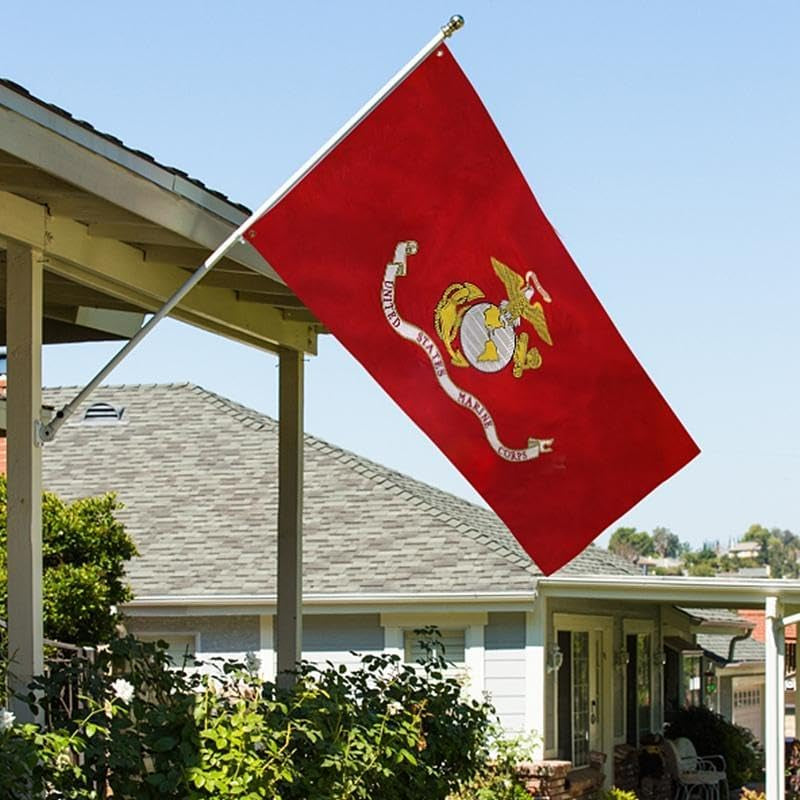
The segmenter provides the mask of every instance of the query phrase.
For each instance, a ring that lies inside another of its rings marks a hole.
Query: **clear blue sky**
[[[700,457],[619,521],[648,530],[662,524],[694,543],[737,536],[755,521],[800,532],[800,444],[797,309],[800,298],[800,63],[798,2],[677,1],[666,4],[634,2],[422,2],[390,3],[143,2],[6,4],[0,73],[165,163],[179,167],[240,202],[256,207],[454,13],[464,14],[468,24],[452,41],[453,50],[491,112],[549,217],[623,334],[704,451]],[[329,336],[308,368],[307,430],[456,493],[475,499],[468,485]],[[274,357],[168,322],[112,376],[114,382],[193,381],[274,415],[276,394]],[[88,380],[112,350],[108,346],[48,347],[44,375],[48,385]]]

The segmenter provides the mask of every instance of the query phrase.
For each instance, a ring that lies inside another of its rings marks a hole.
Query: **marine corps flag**
[[[699,450],[632,354],[548,222],[478,96],[448,50],[443,44],[247,232],[247,237],[303,301],[432,440],[497,513],[546,575],[573,558],[612,522],[696,455]]]

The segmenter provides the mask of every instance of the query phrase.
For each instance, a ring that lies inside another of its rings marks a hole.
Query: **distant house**
[[[545,578],[498,518],[490,511],[311,436],[305,438],[303,654],[308,659],[352,666],[359,653],[392,652],[411,662],[419,652],[415,630],[431,624],[441,629],[448,656],[475,696],[489,695],[507,732],[535,731],[541,736],[541,756],[571,760],[576,769],[589,769],[593,750],[606,755],[606,784],[613,782],[614,749],[639,742],[644,734],[659,731],[674,710],[687,703],[716,703],[717,681],[709,679],[708,654],[696,640],[697,633],[744,637],[754,626],[736,615],[716,616],[713,608],[761,608],[773,588],[768,582],[643,576],[636,566],[593,545],[555,575]],[[141,637],[166,639],[176,656],[188,651],[200,657],[253,655],[267,678],[275,673],[273,630],[276,585],[277,425],[274,420],[191,384],[103,387],[44,450],[44,486],[70,498],[114,490],[126,507],[120,514],[141,553],[127,568],[136,598],[125,607],[128,629]],[[49,389],[45,399],[56,406],[73,395],[73,389]],[[531,487],[531,513],[535,515],[536,493],[547,487]]]
[[[641,556],[636,561],[637,565],[641,568],[644,574],[654,574],[658,571],[663,571],[670,574],[681,574],[683,563],[682,558],[647,556]]]
[[[733,544],[728,548],[727,555],[734,557],[744,560],[757,559],[761,553],[761,548],[758,542],[750,541],[741,541]]]

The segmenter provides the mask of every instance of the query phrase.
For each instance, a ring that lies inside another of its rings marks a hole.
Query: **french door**
[[[610,720],[611,709],[606,707],[606,675],[604,653],[604,628],[595,626],[590,618],[569,620],[564,619],[573,615],[557,615],[556,641],[562,656],[562,663],[556,675],[557,714],[556,718],[559,757],[570,760],[576,767],[589,764],[589,753],[594,750],[604,751],[604,732]]]

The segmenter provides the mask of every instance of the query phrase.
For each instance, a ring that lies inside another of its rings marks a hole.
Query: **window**
[[[404,659],[406,663],[414,664],[426,658],[431,647],[431,653],[440,655],[457,667],[463,669],[465,665],[465,629],[444,629],[439,631],[439,635],[430,635],[412,630],[404,630]]]
[[[652,637],[650,633],[633,633],[625,637],[627,659],[626,678],[626,691],[627,723],[626,740],[629,745],[638,746],[643,735],[651,732],[653,703],[652,696]]]
[[[683,654],[682,659],[681,692],[684,707],[693,707],[703,705],[702,688],[702,656],[691,654],[693,655]]]
[[[168,643],[167,655],[172,662],[173,666],[180,668],[194,666],[193,661],[195,655],[197,640],[197,635],[192,633],[186,634],[170,634],[142,634],[137,636],[141,641],[150,642],[164,641]]]
[[[797,645],[795,640],[790,642],[786,642],[785,647],[785,669],[786,673],[794,673],[796,670],[796,651]]]
[[[734,709],[744,708],[752,706],[756,706],[760,707],[762,694],[760,686],[741,690],[735,690],[733,693],[733,705]]]

